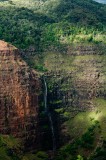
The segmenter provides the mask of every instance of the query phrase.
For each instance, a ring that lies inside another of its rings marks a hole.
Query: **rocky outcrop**
[[[26,142],[28,141],[28,145],[34,143],[34,146],[37,142],[37,132],[38,112],[38,100],[39,86],[39,82],[37,73],[29,68],[25,62],[21,59],[20,54],[18,49],[11,45],[3,41],[0,41],[0,133],[3,134],[11,134],[16,137],[21,138]]]

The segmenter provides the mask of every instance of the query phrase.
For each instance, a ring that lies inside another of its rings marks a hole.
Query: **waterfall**
[[[44,76],[44,83],[45,89],[44,93],[45,91],[44,96],[44,100],[45,112],[48,112],[47,103],[47,84]]]
[[[44,81],[44,85],[45,89],[44,94],[44,101],[45,111],[47,114],[49,119],[50,125],[52,136],[53,150],[54,152],[56,149],[56,142],[54,129],[52,117],[50,112],[47,106],[47,92],[48,92],[47,88],[47,84],[45,78],[46,77],[43,77]]]

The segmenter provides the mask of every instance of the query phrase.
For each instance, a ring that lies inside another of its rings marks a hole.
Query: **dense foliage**
[[[38,50],[36,51],[40,51],[48,46],[53,45],[58,46],[62,44],[79,43],[88,43],[86,42],[95,43],[106,43],[106,35],[105,37],[106,29],[106,6],[97,3],[91,0],[75,0],[77,1],[69,0],[58,0],[60,1],[46,0],[39,1],[37,0],[33,1],[33,0],[28,1],[18,0],[1,0],[0,3],[0,17],[1,21],[0,26],[0,39],[3,39],[9,42],[10,42],[20,48],[28,48],[29,46],[33,46]]]
[[[34,45],[39,47],[39,43],[41,35],[40,25],[42,25],[47,22],[51,22],[51,19],[46,16],[45,16],[41,14],[36,14],[32,11],[26,8],[11,8],[13,7],[7,8],[1,8],[0,6],[0,17],[1,21],[0,26],[0,39],[5,39],[5,40],[14,44],[17,46],[21,46],[19,47],[24,48],[30,45]]]
[[[3,136],[5,135],[0,135],[0,160],[47,160],[48,158],[47,154],[44,152],[40,151],[36,153],[24,153],[23,146],[19,140],[14,138],[10,135],[10,136],[7,135]]]

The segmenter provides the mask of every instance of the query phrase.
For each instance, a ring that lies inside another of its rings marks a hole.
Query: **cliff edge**
[[[19,50],[15,47],[3,41],[0,41],[0,133],[3,134],[10,134],[14,136],[15,137],[20,138],[24,140],[24,142],[28,142],[29,143],[25,143],[29,145],[33,143],[36,144],[37,142],[37,132],[38,112],[38,102],[39,82],[37,74],[38,73],[34,73],[21,58],[20,55]]]

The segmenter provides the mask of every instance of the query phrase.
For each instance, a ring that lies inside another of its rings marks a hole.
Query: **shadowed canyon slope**
[[[101,124],[101,134],[99,135],[106,139],[106,130],[104,126],[106,122],[105,114],[106,112],[106,102],[105,98],[106,94],[106,65],[105,67],[106,59],[105,51],[106,49],[104,45],[99,46],[91,45],[84,46],[78,45],[76,46],[72,46],[68,47],[66,53],[56,52],[46,52],[44,55],[43,63],[48,70],[47,74],[45,74],[47,84],[48,88],[48,107],[52,114],[52,118],[54,122],[55,134],[57,141],[57,145],[67,143],[72,143],[76,138],[80,138],[87,130],[87,129],[97,121]],[[37,56],[34,61],[36,62]]]
[[[21,59],[20,54],[18,49],[11,45],[3,41],[0,41],[0,133],[5,134],[11,134],[16,137],[21,138],[25,140],[30,140],[28,139],[35,141],[37,134],[37,127],[38,107],[38,99],[39,83],[37,73],[29,69],[29,68],[25,62]],[[30,141],[29,144],[30,146]]]

